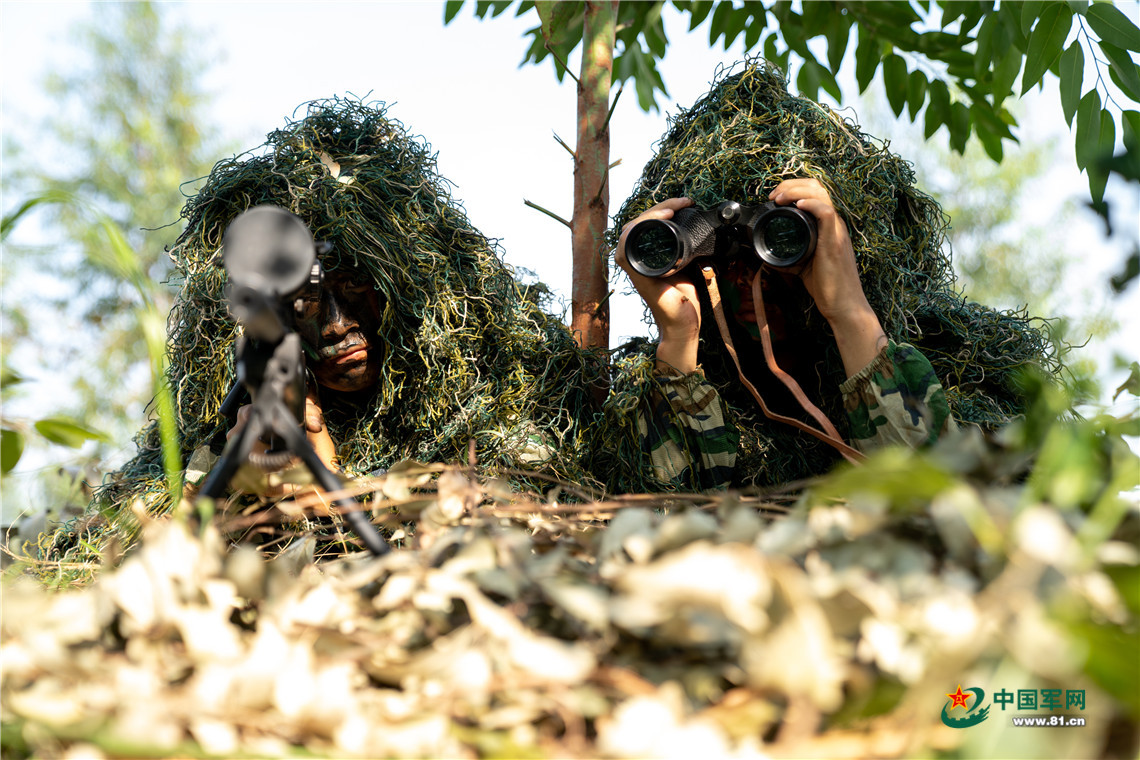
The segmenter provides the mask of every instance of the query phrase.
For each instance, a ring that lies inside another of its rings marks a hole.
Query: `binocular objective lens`
[[[810,233],[802,221],[792,216],[777,216],[769,221],[765,227],[763,235],[765,244],[773,257],[781,259],[793,259],[799,257],[803,253],[809,242]]]
[[[678,254],[676,237],[664,224],[655,224],[641,230],[627,254],[632,262],[636,261],[640,268],[647,271],[654,271],[664,269],[672,265],[676,261]]]

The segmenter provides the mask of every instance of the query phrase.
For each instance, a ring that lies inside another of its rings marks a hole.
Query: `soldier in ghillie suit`
[[[783,274],[764,266],[760,284],[778,366],[790,373],[846,441],[863,450],[891,443],[926,446],[959,422],[995,429],[1023,411],[1017,371],[1034,364],[1056,369],[1047,338],[1027,317],[968,303],[956,289],[945,244],[946,221],[937,202],[915,188],[912,167],[825,106],[788,93],[784,73],[764,61],[751,60],[717,80],[709,93],[675,117],[636,189],[616,216],[617,263],[627,270],[658,326],[660,344],[635,346],[616,362],[609,412],[641,474],[611,473],[622,489],[707,488],[785,483],[823,472],[839,459],[835,449],[794,427],[766,419],[745,387],[718,331],[705,282],[694,266],[661,280],[631,272],[625,257],[625,232],[638,220],[667,218],[688,205],[710,210],[722,202],[794,204],[818,217],[819,239],[815,257],[805,266]],[[811,422],[763,360],[749,283],[759,264],[709,257],[723,293],[728,331],[740,357],[741,369],[774,411]]]
[[[424,462],[468,462],[470,444],[484,473],[523,468],[573,482],[588,481],[585,427],[599,411],[590,388],[604,376],[605,360],[579,349],[566,327],[524,294],[493,243],[473,227],[439,175],[429,147],[387,116],[383,106],[336,99],[311,103],[303,117],[270,134],[263,150],[220,162],[182,211],[187,227],[170,251],[181,290],[170,319],[168,381],[175,394],[183,462],[210,448],[217,455],[232,425],[219,410],[234,381],[234,342],[239,328],[228,313],[224,289],[226,272],[216,264],[226,227],[243,211],[263,203],[280,206],[307,223],[315,239],[332,245],[318,256],[327,277],[323,296],[307,305],[298,327],[317,384],[305,425],[322,458],[350,476],[366,474],[406,459]],[[98,497],[120,509],[140,498],[152,514],[169,510],[156,425],[140,434],[138,455],[119,471]]]

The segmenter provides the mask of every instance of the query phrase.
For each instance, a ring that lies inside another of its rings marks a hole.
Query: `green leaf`
[[[997,163],[1001,162],[1003,154],[1002,138],[1014,139],[1007,123],[995,113],[991,105],[984,101],[976,101],[970,106],[969,111],[975,132],[989,157]]]
[[[759,41],[762,33],[766,27],[766,18],[763,16],[758,17],[752,16],[746,25],[744,39],[744,47],[746,51],[753,49]]]
[[[818,71],[819,65],[813,61],[805,61],[801,66],[798,73],[796,83],[800,96],[809,98],[816,101],[820,84],[820,80]]]
[[[546,48],[546,44],[542,36],[541,24],[527,31],[525,36],[531,37],[531,42],[520,66],[528,62],[538,64],[546,58],[549,52]],[[564,68],[555,60],[555,71],[558,82],[561,82],[566,72]]]
[[[1074,40],[1067,50],[1062,54],[1060,62],[1060,97],[1066,124],[1071,125],[1080,99],[1084,68],[1084,56],[1082,47],[1079,40]]]
[[[842,100],[842,94],[840,86],[834,74],[827,68],[815,61],[818,70],[820,82],[820,87],[826,92],[839,104]]]
[[[796,85],[800,95],[814,100],[818,99],[818,92],[821,87],[838,102],[841,98],[840,88],[835,78],[829,70],[813,59],[803,61],[797,74]]]
[[[964,0],[944,0],[940,3],[943,12],[940,23],[941,27],[945,28],[953,22],[967,13],[967,9],[978,4],[973,2],[968,2]]]
[[[1117,387],[1112,398],[1113,402],[1123,393],[1126,392],[1135,397],[1140,397],[1140,362],[1133,361],[1130,366],[1130,372],[1129,376],[1121,385]]]
[[[839,71],[848,46],[851,33],[852,20],[850,16],[834,12],[830,14],[826,33],[828,66],[834,74]]]
[[[1130,662],[1135,653],[1135,634],[1118,626],[1097,624],[1088,619],[1071,625],[1070,630],[1074,638],[1088,654],[1083,666],[1085,673],[1119,705],[1121,710],[1135,715],[1140,713],[1140,671],[1134,667],[1122,667],[1122,663]]]
[[[1003,156],[1002,138],[980,124],[975,124],[975,132],[985,151],[990,158],[996,163],[1001,163]]]
[[[995,38],[995,31],[1000,23],[996,14],[987,14],[976,36],[976,50],[974,58],[974,68],[976,77],[979,81],[984,74],[989,71],[993,63],[997,58],[994,42]]]
[[[883,30],[890,37],[897,39],[909,31],[912,25],[922,20],[910,3],[898,0],[887,2],[874,2],[862,4],[861,12],[869,19],[876,20],[888,28]]]
[[[74,448],[80,447],[88,440],[107,441],[108,437],[103,433],[87,427],[76,421],[62,417],[53,417],[37,421],[34,425],[35,429],[45,438],[54,443]]]
[[[0,241],[4,240],[12,231],[19,220],[38,205],[56,203],[64,204],[77,202],[76,197],[66,192],[51,190],[29,199],[19,206],[16,211],[0,219]]]
[[[1002,38],[999,42],[995,37],[995,44],[1000,45],[999,50],[1003,50],[1007,44],[1024,53],[1027,41],[1026,36],[1022,29],[1021,23],[1020,4],[1012,2],[1002,2],[998,8],[998,14],[1001,22]]]
[[[856,494],[875,494],[885,497],[895,509],[902,511],[917,510],[939,494],[954,486],[956,478],[929,458],[915,452],[899,448],[887,448],[871,454],[863,466],[837,469],[812,488],[814,496],[822,502],[832,498],[844,498]]]
[[[722,0],[717,5],[712,17],[710,24],[709,41],[710,46],[715,45],[718,38],[722,36],[728,24],[730,15],[732,14],[733,9],[731,0]]]
[[[541,34],[550,49],[561,50],[567,47],[572,50],[581,39],[584,14],[584,4],[573,2],[556,2],[552,0],[538,0],[534,5],[541,22]]]
[[[785,71],[788,71],[789,53],[789,49],[779,54],[777,47],[778,34],[771,34],[764,40],[764,58],[775,64]]]
[[[812,38],[822,34],[826,34],[830,18],[838,16],[842,18],[845,14],[839,13],[830,3],[808,2],[801,4],[801,14],[800,22],[806,38]]]
[[[1114,292],[1118,294],[1124,291],[1130,283],[1140,277],[1140,247],[1135,247],[1131,253],[1127,256],[1122,270],[1110,278],[1110,284]]]
[[[19,373],[7,367],[2,367],[0,370],[0,390],[2,390],[21,383],[25,380]]]
[[[865,28],[861,27],[858,32],[859,38],[856,50],[856,79],[860,94],[865,91],[873,79],[880,61],[881,51],[881,44],[875,36]]]
[[[0,474],[7,474],[15,467],[22,455],[24,447],[24,437],[22,433],[13,429],[5,428],[0,431]]]
[[[907,99],[907,69],[905,61],[899,55],[891,54],[884,59],[882,66],[884,86],[890,107],[897,117],[901,115]]]
[[[918,36],[914,46],[915,50],[932,59],[964,66],[973,67],[975,55],[962,50],[963,45],[970,41],[968,36],[938,31],[928,31]]]
[[[1075,14],[1080,14],[1082,15],[1086,13],[1090,4],[1089,0],[1067,0],[1069,6]]]
[[[665,92],[664,84],[656,65],[655,59],[643,51],[638,44],[624,51],[618,62],[623,73],[623,78],[633,78],[640,108],[647,112],[654,110],[658,107],[654,96],[658,90]]]
[[[786,45],[802,58],[814,57],[807,47],[801,20],[799,16],[788,9],[777,15],[779,32],[783,38]],[[790,6],[777,6],[782,9],[790,8]]]
[[[962,102],[954,102],[950,108],[949,130],[950,134],[950,146],[955,152],[964,153],[971,129],[969,109]]]
[[[444,6],[444,24],[447,25],[454,19],[463,6],[463,0],[447,0]]]
[[[1089,178],[1090,190],[1094,202],[1100,202],[1103,198],[1109,173],[1106,162],[1099,159],[1111,159],[1115,145],[1115,124],[1112,113],[1106,109],[1101,111],[1096,149],[1096,157],[1087,168]]]
[[[1131,150],[1140,149],[1140,112],[1132,110],[1122,112],[1123,133],[1122,131],[1123,138],[1126,148]]]
[[[499,16],[510,4],[509,0],[480,0],[476,3],[475,12],[476,16],[481,19],[485,18],[489,11],[492,18]]]
[[[642,31],[650,52],[655,58],[659,59],[665,57],[668,41],[659,12],[661,6],[654,4],[649,14],[645,17]]]
[[[1140,183],[1140,153],[1127,149],[1117,154],[1101,153],[1096,162],[1098,167],[1111,174],[1115,173],[1127,182]]]
[[[1096,3],[1091,5],[1085,14],[1086,20],[1102,41],[1123,49],[1140,52],[1140,30],[1125,14],[1112,4],[1106,3]]]
[[[724,28],[724,49],[726,52],[736,39],[744,30],[751,15],[746,8],[737,9],[732,8]]]
[[[1086,169],[1094,158],[1100,133],[1101,100],[1095,88],[1084,95],[1078,105],[1076,117],[1075,154],[1077,166],[1082,169]]]
[[[1065,40],[1072,26],[1072,11],[1064,4],[1056,3],[1048,6],[1030,35],[1022,79],[1022,95],[1043,79],[1044,75],[1054,64],[1061,54]]]
[[[929,84],[929,101],[925,113],[925,126],[924,135],[927,140],[937,131],[940,126],[948,121],[950,113],[949,104],[949,93],[946,83],[936,78]]]
[[[907,86],[906,97],[907,107],[911,121],[915,120],[925,101],[927,86],[927,78],[922,72],[916,69],[915,71],[911,72],[907,80]]]
[[[1001,138],[1014,139],[1008,124],[997,114],[989,103],[983,100],[974,102],[970,107],[970,115],[975,127],[982,126],[991,133]]]
[[[713,0],[698,0],[689,4],[690,21],[689,32],[697,28],[708,16],[714,5]]]
[[[1023,33],[1028,34],[1034,23],[1041,15],[1042,11],[1046,5],[1045,0],[1027,0],[1024,2],[1019,3],[1020,11],[1020,28]]]
[[[962,21],[960,27],[960,32],[967,33],[974,29],[982,19],[992,13],[992,3],[978,1],[965,3],[966,9],[962,15]]]
[[[1016,48],[1009,47],[993,71],[992,94],[995,105],[1000,103],[1012,93],[1013,84],[1020,72],[1023,56]]]
[[[953,62],[947,64],[945,74],[954,79],[960,80],[963,85],[968,80],[976,80],[974,61],[973,57],[968,54],[961,57],[957,56],[945,56],[945,60],[953,60]]]
[[[1132,101],[1140,101],[1140,68],[1132,60],[1128,52],[1121,48],[1103,41],[1099,47],[1108,59],[1110,67],[1110,74],[1113,80]]]

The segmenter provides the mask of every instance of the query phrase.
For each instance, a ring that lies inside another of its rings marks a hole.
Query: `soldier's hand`
[[[339,470],[339,463],[337,459],[335,445],[326,426],[318,391],[314,384],[310,383],[307,389],[304,415],[305,419],[304,426],[307,440],[324,464],[335,472]]]
[[[865,295],[859,275],[852,244],[845,221],[835,208],[828,192],[822,183],[814,179],[792,179],[781,182],[770,194],[770,199],[778,205],[794,205],[817,218],[818,236],[815,254],[799,275],[819,310],[832,327],[845,368],[851,376],[872,361],[886,343],[885,334]]]
[[[671,198],[655,205],[624,226],[614,260],[628,275],[654,317],[660,336],[657,354],[658,362],[685,373],[693,371],[697,364],[697,347],[701,322],[701,315],[696,285],[683,275],[676,274],[666,278],[649,278],[638,273],[629,265],[625,252],[626,237],[634,224],[651,219],[669,220],[676,211],[694,204],[689,198]]]

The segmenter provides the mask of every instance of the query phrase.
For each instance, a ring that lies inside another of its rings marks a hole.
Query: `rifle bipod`
[[[294,333],[285,336],[280,343],[272,347],[243,338],[239,341],[237,364],[239,381],[252,378],[255,382],[244,384],[252,396],[251,413],[244,426],[227,444],[221,456],[204,482],[198,497],[216,499],[222,495],[242,463],[250,460],[254,442],[267,433],[277,437],[286,447],[279,452],[300,459],[310,471],[318,485],[331,493],[344,489],[340,480],[320,459],[301,431],[296,411],[289,408],[284,399],[290,389],[295,397],[298,385],[293,373],[304,372],[298,358],[301,350],[298,336]],[[344,496],[332,502],[371,553],[381,557],[391,549],[352,497]],[[237,397],[232,391],[227,400]]]

